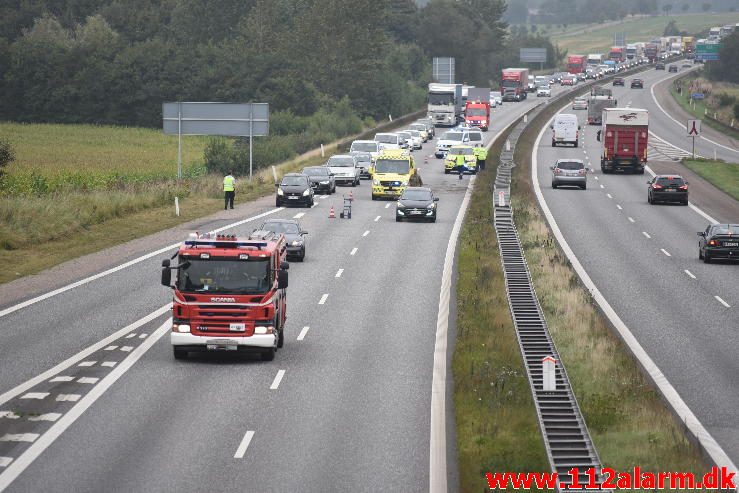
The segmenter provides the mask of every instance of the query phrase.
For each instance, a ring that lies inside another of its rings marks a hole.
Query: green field
[[[666,25],[671,20],[675,20],[678,28],[682,31],[694,33],[716,26],[739,22],[739,13],[726,12],[718,14],[689,14],[665,16],[654,16],[635,19],[628,19],[621,23],[602,26],[597,24],[568,26],[566,31],[551,34],[551,40],[562,48],[566,48],[570,54],[606,53],[612,45],[615,33],[625,33],[627,43],[638,42],[646,42],[655,37],[662,36]]]

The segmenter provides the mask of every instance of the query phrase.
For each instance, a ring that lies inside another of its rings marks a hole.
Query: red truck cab
[[[489,101],[485,102],[477,101],[467,101],[464,114],[465,116],[465,122],[470,126],[478,127],[484,131],[488,130],[490,123],[490,105]]]
[[[585,72],[586,61],[587,57],[583,55],[568,55],[567,60],[567,67],[568,73],[573,74],[577,74]]]
[[[649,133],[648,124],[648,110],[644,109],[624,108],[604,108],[602,115],[602,127],[598,134],[598,138],[602,144],[601,169],[603,173],[611,173],[618,170],[629,171],[638,174],[643,174],[647,161],[648,137]]]
[[[525,68],[508,68],[502,70],[501,87],[502,101],[521,101],[527,97],[528,76],[529,70]]]
[[[262,360],[273,360],[277,349],[283,345],[286,314],[286,290],[288,283],[287,245],[284,236],[264,231],[256,231],[247,238],[212,233],[192,234],[180,247],[176,255],[177,264],[172,266],[169,258],[162,261],[162,284],[174,289],[171,340],[175,359],[187,359],[189,352],[221,351],[254,352],[261,354]],[[172,287],[172,270],[176,271],[176,279]]]

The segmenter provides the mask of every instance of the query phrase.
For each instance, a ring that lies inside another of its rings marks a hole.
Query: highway
[[[446,247],[470,180],[444,174],[441,161],[433,158],[432,141],[415,154],[423,180],[440,198],[437,224],[394,222],[394,202],[371,201],[367,180],[356,189],[340,188],[335,196],[321,197],[313,209],[275,209],[271,198],[249,205],[250,217],[238,217],[239,225],[228,227],[233,220],[203,221],[201,232],[225,227],[228,233],[248,234],[266,217],[298,218],[309,233],[305,263],[291,263],[285,346],[270,363],[218,353],[192,357],[186,361],[174,361],[169,340],[169,304],[173,293],[159,283],[161,261],[176,250],[168,241],[154,247],[162,252],[136,259],[109,273],[103,272],[123,261],[112,255],[99,277],[23,305],[0,305],[0,491],[24,492],[51,491],[427,491],[429,487],[430,411],[436,328]],[[538,102],[534,96],[524,103],[507,103],[495,111],[488,139]],[[341,208],[341,196],[352,190],[355,198],[352,220],[328,219],[329,207]],[[451,316],[448,358],[453,350],[454,320]],[[454,427],[450,405],[446,405],[448,429]]]
[[[567,242],[593,282],[686,403],[735,464],[739,461],[739,362],[736,357],[737,310],[739,306],[739,265],[723,263],[707,265],[698,260],[696,231],[703,231],[709,222],[704,213],[721,194],[710,187],[692,187],[691,207],[676,205],[648,205],[646,199],[646,181],[651,175],[602,174],[600,170],[600,143],[595,140],[596,128],[585,125],[586,112],[568,109],[563,112],[578,114],[584,130],[580,148],[551,147],[547,128],[535,151],[538,180],[545,201]],[[625,88],[613,88],[619,106],[644,107],[650,110],[650,133],[677,147],[685,147],[687,140],[684,133],[657,108],[651,96],[650,87],[656,82],[675,75],[651,69],[638,76],[645,80],[645,89],[630,89],[628,76]],[[563,157],[582,158],[594,171],[588,175],[588,189],[584,191],[572,188],[552,190],[550,165]],[[659,148],[649,148],[651,167],[678,169],[665,154],[660,151],[666,147],[657,141]],[[716,209],[716,221],[735,222],[739,219],[739,208],[734,200],[732,209]],[[718,157],[730,160],[732,152],[718,148]],[[704,142],[699,142],[696,150],[707,155],[709,150]]]

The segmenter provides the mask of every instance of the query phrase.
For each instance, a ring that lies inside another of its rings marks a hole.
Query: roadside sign
[[[523,63],[545,63],[547,60],[547,52],[546,48],[520,48],[520,61]]]
[[[692,120],[687,120],[686,128],[687,136],[691,137],[695,137],[700,135],[701,129],[701,120],[690,119]]]
[[[432,78],[434,82],[440,83],[451,84],[455,83],[455,57],[434,57],[432,60]]]
[[[696,100],[701,100],[705,98],[705,94],[703,93],[691,93],[690,98]]]

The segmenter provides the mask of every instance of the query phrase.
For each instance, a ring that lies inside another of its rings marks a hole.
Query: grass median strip
[[[683,164],[703,178],[715,186],[735,199],[739,201],[739,164],[733,163],[727,163],[722,161],[704,160],[697,159],[695,160],[683,160]]]

